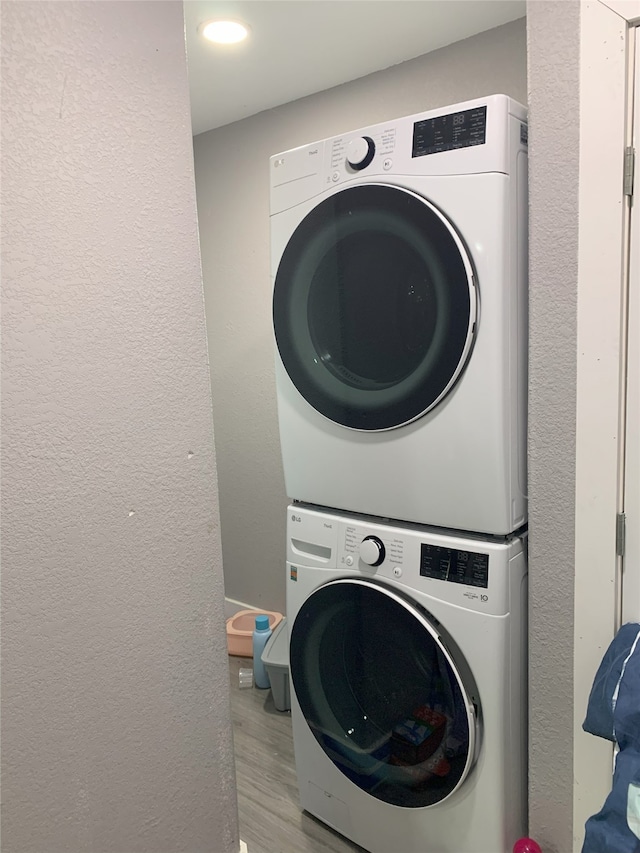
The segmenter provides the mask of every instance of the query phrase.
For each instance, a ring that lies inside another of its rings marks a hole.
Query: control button
[[[349,555],[345,558],[345,562],[347,566],[352,566],[354,562],[353,556]]]
[[[333,182],[337,182],[338,181],[340,177],[340,173],[338,171],[334,171],[332,175],[332,180]]]
[[[402,569],[399,565],[393,568],[393,573],[396,578],[400,578],[402,575]]]
[[[383,170],[387,170],[391,169],[392,165],[392,161],[390,158],[386,158],[383,162]]]
[[[375,144],[371,138],[366,136],[353,139],[347,144],[347,163],[355,170],[361,170],[370,164],[373,159],[375,152]]]
[[[372,535],[364,538],[360,544],[359,549],[359,555],[361,560],[366,564],[372,566],[379,566],[384,560],[386,553],[384,543],[377,537]]]

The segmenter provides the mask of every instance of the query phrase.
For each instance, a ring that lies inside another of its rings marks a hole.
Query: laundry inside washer
[[[428,806],[443,799],[455,790],[474,759],[475,719],[478,707],[478,696],[463,696],[463,687],[451,662],[450,640],[445,648],[440,635],[425,643],[425,626],[398,599],[375,587],[338,581],[324,585],[307,602],[296,620],[291,636],[291,668],[300,706],[313,733],[340,771],[378,798],[400,806]],[[389,643],[389,626],[400,642]]]

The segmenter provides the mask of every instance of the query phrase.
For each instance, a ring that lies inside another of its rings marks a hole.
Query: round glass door
[[[471,348],[476,318],[476,296],[471,263],[456,230],[436,208],[417,194],[390,186],[374,184],[348,188],[324,200],[305,217],[291,237],[282,256],[275,279],[273,305],[274,336],[285,368],[300,393],[318,412],[341,425],[360,430],[386,430],[415,420],[439,403],[461,375]]]
[[[443,801],[460,787],[473,766],[477,749],[476,734],[479,699],[471,678],[464,662],[455,660],[429,616],[385,586],[364,580],[340,579],[318,588],[302,606],[292,626],[290,649],[290,671],[295,692],[305,719],[319,744],[338,769],[363,790],[388,803],[409,808],[429,807]]]

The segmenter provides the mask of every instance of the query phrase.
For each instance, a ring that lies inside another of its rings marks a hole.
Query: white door
[[[626,519],[626,535],[622,595],[622,622],[640,621],[640,165],[640,26],[635,31],[635,64],[633,138],[632,144],[636,154],[634,198],[631,212],[628,342],[627,409],[624,504]]]

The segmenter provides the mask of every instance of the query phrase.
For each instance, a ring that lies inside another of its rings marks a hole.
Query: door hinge
[[[626,514],[622,512],[616,515],[616,555],[623,557],[625,553],[626,525]]]
[[[634,179],[635,155],[635,149],[631,146],[625,148],[624,157],[623,191],[624,195],[633,197]]]

